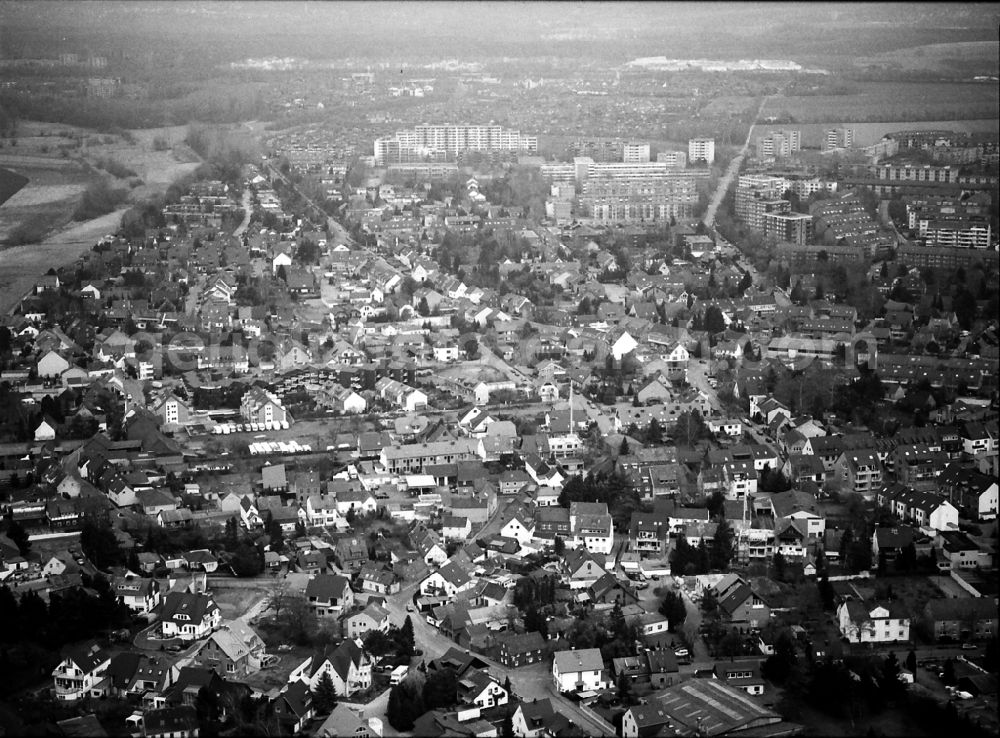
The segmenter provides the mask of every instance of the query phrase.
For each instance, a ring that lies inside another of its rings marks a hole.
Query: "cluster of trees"
[[[105,179],[101,178],[88,186],[73,213],[73,219],[77,221],[89,220],[111,212],[127,198],[127,190],[112,188]]]
[[[671,430],[671,435],[676,446],[694,447],[700,440],[710,440],[714,437],[697,408],[682,412],[678,417]]]
[[[116,599],[108,580],[99,574],[93,577],[84,574],[83,586],[51,593],[47,604],[35,591],[24,592],[17,598],[8,586],[0,587],[0,642],[14,644],[29,640],[47,649],[57,649],[63,645],[92,638],[113,629],[128,625],[132,620],[132,613]]]
[[[580,616],[564,635],[566,640],[574,649],[599,648],[605,660],[634,655],[636,642],[642,640],[642,630],[636,621],[627,621],[623,613],[620,602],[616,600],[615,604],[606,617],[599,620]]]
[[[735,554],[735,533],[725,517],[721,516],[716,519],[716,530],[714,538],[707,545],[703,538],[696,547],[690,545],[684,536],[679,536],[670,555],[671,570],[685,576],[704,574],[710,571],[726,571]]]
[[[377,658],[394,652],[400,659],[408,662],[413,656],[415,646],[413,624],[408,615],[401,627],[391,626],[387,633],[375,630],[369,632],[364,638],[364,649]]]
[[[386,712],[387,720],[396,730],[405,731],[411,730],[416,719],[429,710],[452,707],[456,704],[458,691],[458,675],[453,669],[447,667],[428,672],[422,682],[416,677],[408,677],[399,684],[393,686],[390,691]],[[510,689],[509,678],[505,683],[505,688]]]
[[[680,593],[669,589],[662,598],[658,611],[668,620],[668,630],[671,632],[676,632],[677,628],[683,625],[686,618],[686,608],[683,597]]]
[[[638,493],[628,483],[624,475],[616,469],[609,472],[590,472],[585,476],[573,476],[566,482],[559,496],[559,505],[569,508],[571,502],[603,502],[607,504],[616,529],[623,530],[627,526],[633,511],[639,509]]]

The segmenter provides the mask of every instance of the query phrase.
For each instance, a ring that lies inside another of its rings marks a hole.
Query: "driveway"
[[[696,665],[703,662],[712,663],[713,660],[709,654],[707,646],[699,634],[699,628],[702,622],[702,614],[699,607],[690,598],[685,589],[680,589],[684,602],[687,615],[683,627],[685,636],[691,645],[692,660]]]

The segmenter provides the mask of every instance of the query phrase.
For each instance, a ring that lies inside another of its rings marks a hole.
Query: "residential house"
[[[306,598],[313,612],[319,617],[330,616],[338,616],[343,612],[353,607],[355,600],[354,593],[350,585],[350,581],[344,576],[328,574],[317,574],[308,580],[305,592]]]
[[[742,632],[754,628],[760,628],[768,622],[771,616],[771,610],[768,604],[755,590],[750,584],[737,575],[728,574],[710,589],[718,602],[721,619],[724,623]]]
[[[185,704],[144,711],[142,718],[142,730],[144,738],[197,738],[200,730],[200,725],[196,708],[192,705]]]
[[[221,624],[221,611],[210,595],[198,593],[182,592],[169,592],[164,596],[160,617],[161,634],[163,638],[178,638],[185,641],[190,641],[206,637]]]
[[[479,708],[479,710],[486,710],[507,704],[510,696],[507,690],[487,672],[479,669],[471,669],[459,678],[457,695],[460,705]]]
[[[86,698],[103,696],[108,690],[106,673],[111,661],[111,655],[99,647],[96,642],[92,641],[66,649],[60,662],[52,672],[56,700],[69,702]]]
[[[612,551],[614,539],[613,522],[606,503],[582,502],[571,502],[570,509],[571,545],[585,547],[589,552],[609,555]]]
[[[330,714],[319,727],[316,734],[320,738],[381,738],[381,725],[377,725],[378,719],[365,717],[364,709],[360,706],[338,703]]]
[[[466,571],[450,561],[442,567],[426,576],[420,583],[419,592],[425,596],[438,596],[450,598],[461,592],[472,589],[476,585],[476,580],[471,578]]]
[[[372,661],[370,657],[356,641],[348,638],[336,646],[330,645],[312,655],[290,673],[288,679],[289,683],[301,682],[311,689],[315,689],[324,673],[330,674],[337,696],[349,697],[356,692],[368,689],[372,682]]]
[[[309,683],[297,680],[292,681],[271,700],[271,706],[274,714],[282,728],[289,734],[299,734],[315,714],[315,709],[312,704],[312,693]]]
[[[920,623],[926,634],[933,637],[937,642],[964,642],[974,640],[989,640],[998,634],[998,613],[995,600],[989,597],[979,598],[960,597],[962,598],[938,598],[929,600],[924,607]]]
[[[376,604],[369,604],[364,610],[344,617],[345,632],[348,638],[362,638],[369,632],[375,630],[387,632],[390,624],[388,611]]]
[[[603,689],[612,686],[599,648],[558,651],[553,656],[552,677],[555,688],[558,692],[579,692]]]
[[[538,631],[532,631],[521,634],[508,633],[499,635],[497,639],[498,660],[505,666],[514,668],[542,661],[544,657],[544,639]]]
[[[132,611],[141,614],[149,614],[160,603],[160,586],[158,581],[154,579],[134,576],[115,577],[112,585],[116,598]]]
[[[882,465],[877,454],[871,450],[851,450],[842,452],[835,465],[836,478],[844,485],[845,491],[861,495],[867,499],[872,499],[877,491],[882,485]],[[814,441],[819,439],[810,439]]]
[[[717,662],[713,671],[715,677],[729,686],[745,691],[748,695],[763,695],[765,688],[765,681],[761,673],[761,662],[756,659],[736,659],[728,661]]]
[[[582,589],[590,586],[606,573],[603,556],[591,553],[584,548],[566,550],[560,563],[564,582],[568,582],[571,589]]]
[[[894,601],[882,604],[854,599],[848,599],[840,604],[837,609],[837,621],[842,637],[853,643],[888,643],[908,641],[910,636],[910,619],[899,603]]]
[[[512,717],[513,734],[518,738],[547,738],[551,736],[561,738],[570,736],[579,735],[580,731],[565,715],[562,711],[557,711],[549,698],[535,699],[531,701],[520,701]]]
[[[262,665],[265,648],[264,642],[256,632],[241,620],[226,621],[202,643],[192,655],[196,662],[213,668],[222,676],[228,678],[244,678],[259,671]]]

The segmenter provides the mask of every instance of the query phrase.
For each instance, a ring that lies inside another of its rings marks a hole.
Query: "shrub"
[[[73,219],[79,221],[92,219],[113,211],[125,198],[126,194],[124,190],[112,189],[107,182],[101,180],[92,184],[86,189],[80,202],[73,213]]]
[[[11,246],[17,246],[38,243],[43,239],[50,229],[51,223],[50,219],[42,214],[38,214],[29,218],[18,225],[8,233],[7,244]]]
[[[102,158],[96,161],[96,166],[106,171],[116,177],[121,179],[138,176],[135,171],[127,167],[117,160],[109,158]]]

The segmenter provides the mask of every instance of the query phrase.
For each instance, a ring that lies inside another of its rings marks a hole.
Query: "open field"
[[[974,74],[997,74],[998,67],[996,43],[991,41],[972,41],[947,43],[931,44],[893,50],[870,56],[859,57],[854,60],[855,67],[881,66],[886,68],[913,71],[922,70],[942,72],[954,72],[959,71]]]
[[[187,127],[179,126],[130,132],[132,141],[122,136],[99,135],[62,125],[24,122],[16,151],[9,148],[0,153],[0,166],[27,177],[30,182],[0,207],[0,242],[18,225],[27,221],[44,223],[50,234],[40,243],[0,250],[0,309],[8,311],[31,286],[34,280],[49,268],[71,262],[90,249],[103,236],[116,231],[126,207],[84,223],[71,223],[70,218],[78,200],[88,183],[105,174],[95,169],[94,164],[102,159],[110,159],[135,172],[142,183],[129,192],[129,204],[163,193],[171,183],[195,170],[200,161],[183,142]],[[55,140],[84,140],[86,144],[65,158],[51,147]],[[129,188],[127,181],[115,179],[112,186]],[[160,151],[155,150],[157,139],[161,140]]]
[[[779,121],[788,120],[798,123],[845,121],[872,122],[996,119],[1000,103],[1000,93],[995,83],[918,83],[894,82],[890,83],[853,83],[849,86],[855,90],[850,94],[822,94],[771,97],[767,102],[762,113],[762,119],[775,115]],[[803,134],[803,145],[811,144]]]
[[[96,176],[80,163],[67,159],[57,159],[21,153],[15,154],[7,150],[0,153],[0,166],[26,179],[26,183],[0,206],[0,241],[4,241],[18,225],[31,219],[43,219],[49,228],[56,229],[66,224],[69,220],[78,198]]]
[[[123,208],[95,219],[68,227],[39,244],[32,244],[0,250],[0,311],[10,311],[34,283],[49,267],[71,262],[93,248],[94,244],[105,235],[116,230],[125,211]]]
[[[439,376],[455,380],[464,380],[473,382],[482,381],[486,382],[501,381],[507,379],[501,371],[488,365],[477,362],[463,362],[460,366],[444,369],[438,372]]]
[[[230,620],[238,618],[245,614],[251,606],[267,596],[266,590],[262,588],[215,588],[212,592],[213,597],[220,609],[223,619]]]
[[[861,596],[867,599],[879,599],[880,595],[884,596],[888,590],[885,588],[891,587],[892,600],[897,602],[912,618],[916,619],[922,614],[924,607],[929,600],[942,597],[942,592],[929,577],[922,576],[907,576],[903,577],[888,577],[878,580],[855,580],[852,584]]]

